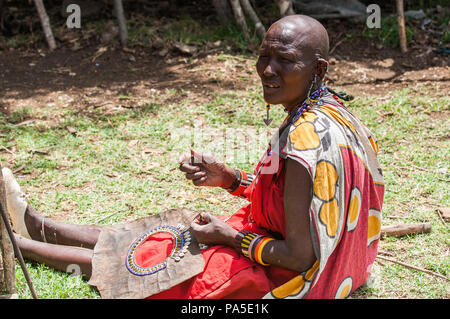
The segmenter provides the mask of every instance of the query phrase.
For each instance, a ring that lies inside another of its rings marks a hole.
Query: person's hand
[[[234,246],[234,242],[237,231],[222,220],[215,216],[208,213],[204,213],[202,212],[191,224],[192,231],[198,242],[203,244],[210,245],[224,245],[232,247]]]
[[[193,184],[197,186],[207,186],[227,188],[230,187],[234,180],[235,176],[235,171],[224,163],[217,160],[216,158],[209,154],[198,153],[191,148],[190,154],[182,154],[179,159],[180,166],[179,168],[181,171],[186,173],[186,178],[192,181]]]

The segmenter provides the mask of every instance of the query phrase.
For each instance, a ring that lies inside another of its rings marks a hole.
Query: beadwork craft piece
[[[92,275],[88,284],[96,286],[103,299],[112,298],[142,299],[168,289],[197,275],[203,271],[205,262],[200,250],[198,243],[189,226],[198,213],[184,208],[179,208],[166,211],[126,223],[104,226],[99,236],[98,242],[94,249],[94,254],[92,260]],[[154,250],[156,255],[146,253],[149,249]]]
[[[127,254],[125,264],[128,270],[133,274],[139,276],[151,275],[167,267],[167,263],[170,257],[176,262],[179,262],[184,256],[191,242],[191,238],[187,228],[179,223],[176,227],[164,225],[158,226],[151,229],[137,238],[130,247],[130,248]],[[167,259],[158,264],[151,267],[140,267],[135,261],[135,254],[138,248],[152,236],[158,233],[167,233],[172,237],[173,247],[171,252]]]

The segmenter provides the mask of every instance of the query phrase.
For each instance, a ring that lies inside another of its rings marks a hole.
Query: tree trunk
[[[400,44],[401,52],[406,54],[407,50],[407,42],[405,26],[404,11],[404,5],[403,0],[396,0],[397,11],[398,19],[398,28]]]
[[[295,14],[293,7],[292,0],[276,0],[277,5],[279,9],[280,15],[282,17]]]
[[[3,8],[4,0],[0,0],[0,30],[4,30],[3,19]]]
[[[56,47],[56,45],[54,37],[51,28],[50,22],[43,3],[43,0],[34,0],[34,3],[39,15],[41,23],[45,36],[47,42],[50,50],[53,51]]]
[[[240,0],[241,3],[244,10],[254,23],[257,36],[261,39],[263,39],[265,35],[266,31],[265,28],[248,0]]]
[[[229,24],[229,23],[233,17],[230,6],[228,2],[228,0],[212,0],[212,3],[214,7],[219,20],[221,24],[225,25]]]
[[[126,46],[127,45],[128,35],[126,20],[122,3],[122,0],[114,0],[114,7],[117,19],[118,19],[120,37],[122,46]]]
[[[0,218],[0,295],[6,296],[7,298],[16,293],[15,266],[15,262],[14,251],[12,243],[10,239],[5,225],[2,218]],[[5,188],[0,164],[0,210],[7,211]]]
[[[249,40],[250,36],[249,35],[248,27],[246,23],[244,15],[239,0],[230,0],[234,15],[237,23],[241,29],[243,33],[246,40]]]

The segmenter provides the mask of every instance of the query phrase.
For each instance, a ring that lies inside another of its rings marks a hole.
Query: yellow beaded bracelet
[[[262,252],[266,244],[271,241],[276,239],[269,237],[263,237],[256,246],[252,255],[254,261],[264,266],[269,266],[270,264],[264,262],[262,258]]]

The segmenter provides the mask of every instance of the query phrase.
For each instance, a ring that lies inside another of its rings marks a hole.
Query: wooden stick
[[[389,256],[394,257],[394,254],[390,252],[384,251],[380,249],[378,250],[378,254],[386,255]]]
[[[43,3],[43,0],[34,0],[34,3],[39,15],[41,23],[50,51],[53,51],[56,47],[55,39],[54,38],[51,28],[50,22]]]
[[[0,219],[0,286],[0,295],[11,295],[16,293],[15,267],[15,263],[14,252],[12,244],[7,232],[6,227],[2,219]],[[0,169],[0,178],[2,179],[0,182],[0,191],[0,205],[4,205],[2,209],[6,209],[6,201],[5,196],[5,192],[3,186],[4,182],[2,176],[1,167]]]
[[[408,164],[411,166],[405,167],[406,166],[393,165],[397,168],[402,169],[406,169],[411,170],[415,169],[430,173],[434,174],[437,172],[429,170],[412,164]],[[436,178],[442,181],[449,182],[450,182],[450,180],[448,179],[441,178],[437,176],[434,178]],[[449,174],[444,174],[447,175]]]
[[[407,49],[407,42],[405,25],[404,10],[404,5],[403,0],[396,0],[397,11],[398,19],[398,28],[400,44],[401,52],[405,54],[408,50]]]
[[[262,39],[264,38],[266,32],[265,28],[248,0],[240,0],[242,6],[244,10],[247,14],[252,20],[254,22],[255,26],[256,33],[259,38]]]
[[[31,293],[34,299],[38,299],[35,291],[27,269],[21,252],[15,239],[13,231],[12,231],[7,212],[6,195],[6,191],[4,183],[1,163],[0,166],[0,213],[3,223],[5,227],[13,248],[15,256],[18,260],[23,272],[25,278],[29,287]]]
[[[438,273],[436,273],[432,271],[418,267],[399,261],[394,259],[378,255],[377,255],[376,259],[377,258],[395,263],[399,264],[408,268],[409,268],[423,272],[440,278],[450,281],[450,279],[447,277]]]
[[[429,223],[419,223],[415,224],[404,224],[384,226],[381,227],[381,236],[402,236],[410,234],[430,233],[431,229],[431,224]]]
[[[450,208],[437,208],[436,211],[441,221],[444,225],[446,225],[445,221],[450,221]]]
[[[96,220],[93,224],[95,225],[104,220],[118,213],[118,211],[116,212],[114,212],[107,215]]]
[[[334,51],[342,42],[346,40],[346,37],[345,36],[337,42],[329,52],[329,55],[331,55]]]

